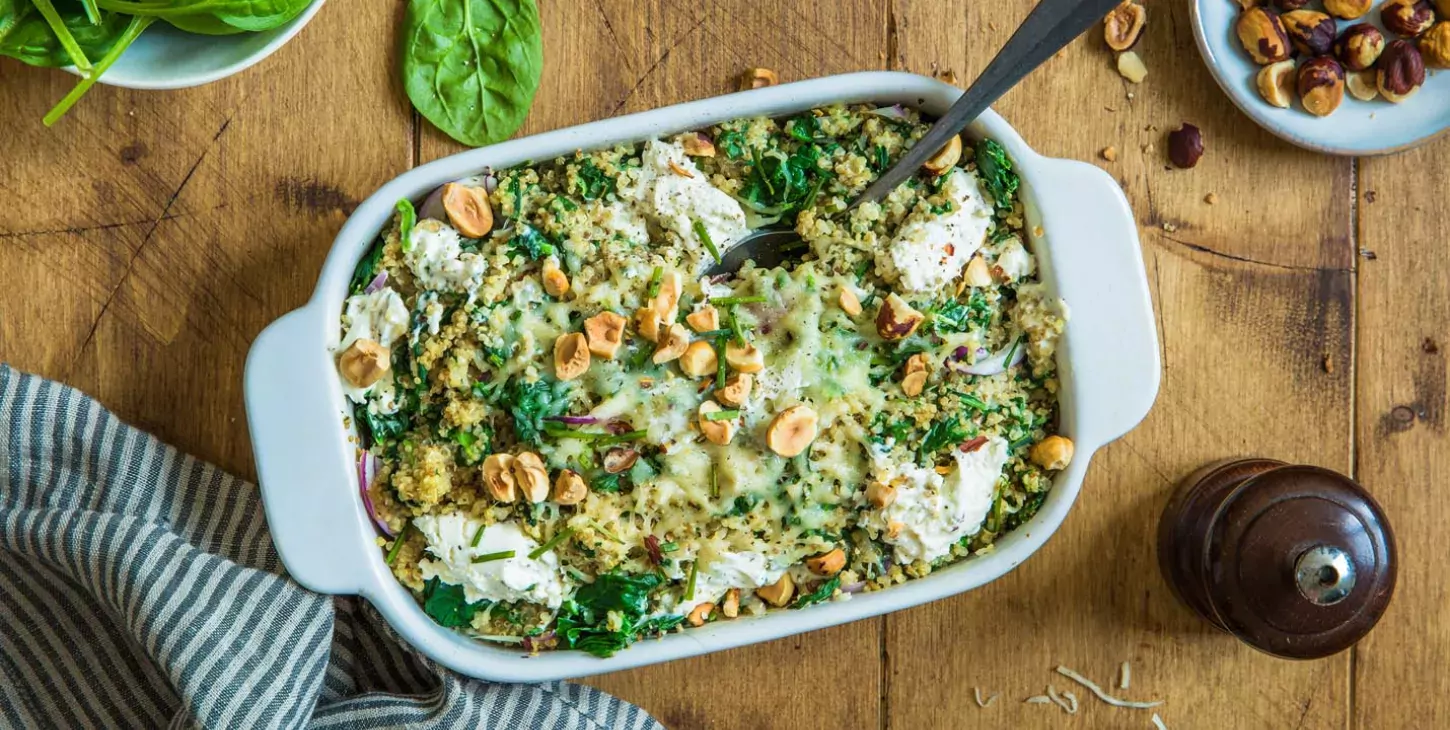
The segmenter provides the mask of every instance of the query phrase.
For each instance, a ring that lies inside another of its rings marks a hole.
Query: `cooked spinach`
[[[961,424],[959,416],[954,415],[947,418],[934,422],[926,433],[918,450],[918,461],[926,462],[939,451],[961,442],[970,437],[970,433],[967,427]]]
[[[608,657],[632,643],[637,637],[658,634],[678,626],[683,620],[683,616],[668,616],[646,619],[650,594],[665,581],[656,574],[633,575],[617,572],[600,574],[593,582],[580,587],[573,598],[562,606],[556,620],[555,631],[561,647],[582,650],[599,657]],[[610,629],[609,615],[612,611],[618,618],[618,629]]]
[[[757,212],[765,214],[784,214],[804,209],[812,205],[826,179],[826,174],[816,165],[821,151],[813,145],[806,145],[789,155],[777,149],[763,154],[757,152],[753,154],[750,173],[739,194],[739,199]]]
[[[543,66],[542,34],[535,0],[409,0],[404,17],[402,49],[403,87],[417,111],[453,139],[470,146],[484,146],[507,138],[522,125],[537,90]]]
[[[715,143],[718,150],[724,154],[730,160],[740,159],[745,156],[747,146],[742,132],[735,130],[721,132],[716,138]]]
[[[384,244],[381,239],[375,241],[359,261],[355,268],[350,281],[349,290],[350,294],[362,293],[376,276],[383,253]]]
[[[369,448],[378,443],[387,443],[395,440],[408,429],[411,420],[402,408],[391,414],[377,414],[370,411],[366,403],[354,404],[354,416],[361,444],[365,448]]]
[[[831,598],[840,585],[841,580],[839,574],[823,582],[813,591],[809,594],[804,594],[798,597],[790,608],[799,609],[820,603]]]
[[[470,626],[476,613],[489,607],[492,603],[486,599],[475,602],[469,602],[465,599],[463,586],[443,583],[436,576],[426,582],[423,594],[423,607],[426,614],[444,627],[455,628]]]
[[[516,379],[511,381],[506,392],[506,399],[513,420],[514,430],[519,440],[537,448],[541,446],[546,419],[563,415],[568,410],[568,390],[564,383],[542,379],[531,382]]]
[[[521,224],[507,243],[511,252],[531,260],[538,260],[554,254],[558,248],[546,238],[544,234],[537,229],[526,224]]]
[[[993,199],[995,206],[1000,209],[1010,209],[1021,180],[1014,171],[1013,165],[1002,146],[993,140],[987,139],[978,144],[975,155],[979,176],[988,193]]]
[[[602,170],[590,160],[586,159],[577,167],[576,189],[582,199],[589,201],[601,198],[615,191],[616,187],[615,180]]]

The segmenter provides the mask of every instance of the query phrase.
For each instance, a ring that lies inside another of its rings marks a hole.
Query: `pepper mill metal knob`
[[[1395,588],[1397,565],[1394,535],[1384,511],[1355,481],[1329,470],[1266,459],[1242,459],[1210,464],[1180,482],[1159,523],[1158,550],[1160,569],[1177,596],[1204,619],[1261,651],[1286,658],[1311,659],[1338,653],[1364,637],[1384,614]]]

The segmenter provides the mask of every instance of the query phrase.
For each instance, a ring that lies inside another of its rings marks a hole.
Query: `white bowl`
[[[210,36],[183,32],[164,22],[158,22],[149,27],[99,79],[97,83],[126,88],[152,90],[178,89],[206,84],[245,70],[273,53],[300,31],[320,9],[325,0],[316,0],[288,23],[268,31],[221,36]],[[72,66],[69,71],[77,73]]]
[[[1307,113],[1297,101],[1291,109],[1280,109],[1265,102],[1256,90],[1256,75],[1261,67],[1252,61],[1239,42],[1234,27],[1240,12],[1238,4],[1229,0],[1194,0],[1189,9],[1197,45],[1211,73],[1236,106],[1262,127],[1293,144],[1324,153],[1350,156],[1390,154],[1422,144],[1450,128],[1450,74],[1428,69],[1424,88],[1404,103],[1393,104],[1383,100],[1360,101],[1346,93],[1343,103],[1331,116],[1320,118]],[[1336,20],[1340,32],[1354,23],[1368,22],[1380,28],[1378,0],[1369,14],[1355,21]],[[1398,37],[1385,31],[1386,42]],[[1308,7],[1322,11],[1322,4],[1315,3]]]
[[[350,413],[339,385],[331,350],[339,343],[339,317],[354,266],[388,220],[398,198],[418,200],[443,183],[471,175],[487,165],[497,168],[704,127],[723,120],[756,115],[779,117],[835,102],[903,103],[938,116],[956,100],[962,90],[922,76],[890,72],[869,72],[822,78],[693,102],[547,133],[458,154],[409,171],[382,187],[355,211],[337,237],[310,302],[264,329],[251,347],[245,371],[246,408],[268,521],[282,560],[294,580],[317,592],[366,596],[404,638],[428,656],[464,674],[497,681],[543,681],[608,672],[741,646],[886,613],[963,592],[1004,575],[1041,547],[1062,522],[1078,494],[1093,452],[1139,423],[1157,395],[1160,367],[1156,332],[1134,219],[1123,193],[1111,177],[1091,164],[1040,157],[995,113],[988,111],[971,128],[972,135],[992,137],[1004,146],[1021,171],[1029,228],[1046,231],[1031,238],[1045,279],[1073,310],[1057,357],[1061,382],[1061,430],[1076,441],[1077,457],[1057,478],[1041,510],[1027,523],[998,542],[994,552],[956,563],[923,579],[803,610],[778,610],[641,642],[605,660],[575,651],[545,652],[532,658],[513,648],[473,640],[433,623],[389,571],[376,544],[376,534],[357,494],[354,445],[343,423]]]

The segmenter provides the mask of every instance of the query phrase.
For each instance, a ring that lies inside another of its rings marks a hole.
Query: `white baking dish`
[[[643,641],[605,660],[571,650],[527,656],[520,649],[475,641],[433,623],[387,569],[356,488],[355,447],[342,423],[349,410],[336,377],[331,351],[339,342],[341,308],[355,264],[391,216],[398,198],[420,199],[442,183],[468,176],[488,165],[496,168],[702,127],[727,119],[759,115],[782,116],[835,102],[902,103],[934,115],[944,112],[962,91],[925,77],[895,72],[870,72],[829,77],[713,98],[555,131],[455,155],[409,171],[387,184],[355,210],[337,237],[310,302],[267,327],[253,344],[246,367],[246,407],[269,526],[285,567],[301,585],[322,593],[362,595],[372,602],[403,638],[434,659],[464,674],[498,681],[544,681],[613,671],[741,646],[890,612],[967,591],[1004,575],[1037,550],[1060,525],[1077,496],[1093,452],[1135,426],[1147,413],[1159,390],[1160,366],[1156,333],[1134,219],[1121,190],[1109,175],[1085,163],[1044,158],[1032,151],[1006,122],[990,110],[974,124],[970,134],[1000,141],[1020,168],[1029,223],[1044,278],[1071,307],[1071,317],[1058,356],[1062,390],[1061,431],[1076,441],[1076,459],[1058,477],[1039,514],[997,543],[996,550],[899,586],[801,610],[780,610]]]

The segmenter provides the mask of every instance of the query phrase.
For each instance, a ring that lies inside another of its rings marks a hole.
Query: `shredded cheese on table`
[[[980,689],[973,687],[975,701],[979,707],[984,708],[988,707],[998,698],[999,694],[995,693],[991,695],[984,701],[981,695]]]
[[[1156,730],[1168,730],[1166,725],[1157,713],[1154,713],[1150,719]]]
[[[1129,662],[1124,661],[1120,668],[1119,689],[1125,690],[1129,689],[1131,674]]]
[[[1149,709],[1165,703],[1161,700],[1146,702],[1125,700],[1114,697],[1106,693],[1099,685],[1084,677],[1080,674],[1064,666],[1058,666],[1055,671],[1082,685],[1094,693],[1099,699],[1112,706],[1139,709]]]

